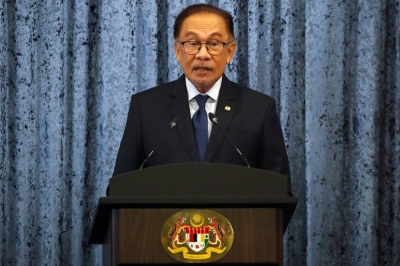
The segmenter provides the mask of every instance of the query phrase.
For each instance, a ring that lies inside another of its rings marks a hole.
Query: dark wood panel
[[[235,233],[235,237],[234,242],[229,253],[217,262],[226,263],[269,263],[273,264],[280,260],[280,256],[279,253],[282,253],[282,248],[281,241],[282,235],[281,230],[277,225],[277,220],[280,212],[275,209],[224,209],[220,210],[216,210],[225,216],[230,221]]]
[[[124,228],[124,230],[120,230],[119,235],[120,240],[119,244],[120,254],[120,263],[171,263],[177,263],[164,250],[161,244],[161,230],[165,222],[174,212],[169,209],[120,209],[120,228]]]
[[[234,241],[230,251],[227,255],[214,263],[224,263],[228,264],[237,263],[262,263],[272,265],[282,265],[283,252],[282,249],[282,238],[283,234],[282,217],[281,211],[276,209],[256,209],[210,209],[224,215],[230,222],[235,233]],[[170,257],[164,250],[161,244],[161,230],[166,220],[173,214],[182,209],[121,209],[113,211],[113,231],[114,237],[113,241],[115,249],[113,252],[115,265],[126,265],[138,263],[165,264],[176,264],[178,262]]]

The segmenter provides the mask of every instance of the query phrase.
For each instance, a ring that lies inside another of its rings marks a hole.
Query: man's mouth
[[[198,71],[212,71],[212,68],[206,67],[194,67],[193,70]]]

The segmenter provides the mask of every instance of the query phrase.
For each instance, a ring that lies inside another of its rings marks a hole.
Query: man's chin
[[[201,79],[197,79],[191,80],[189,79],[192,83],[199,91],[204,92],[208,91],[215,83],[218,80],[211,79],[205,80]]]

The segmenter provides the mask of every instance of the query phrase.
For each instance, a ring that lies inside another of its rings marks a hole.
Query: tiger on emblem
[[[226,237],[226,233],[224,229],[224,225],[226,224],[222,224],[221,227],[215,217],[210,217],[212,218],[208,218],[209,222],[210,223],[206,226],[210,228],[210,229],[214,234],[214,240],[209,239],[209,243],[212,245],[216,245],[219,241],[219,246],[216,248],[221,249],[224,245],[224,238]]]

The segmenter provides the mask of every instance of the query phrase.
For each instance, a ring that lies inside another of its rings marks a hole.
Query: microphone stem
[[[247,165],[248,168],[251,168],[246,158],[245,159],[245,155],[244,157],[238,148],[236,148],[237,151],[241,156]]]
[[[170,128],[160,141],[156,146],[149,154],[146,158],[142,163],[140,166],[139,170],[141,170],[142,169],[144,165],[148,160],[154,152],[167,136],[170,132],[176,125],[176,123],[173,123]]]
[[[246,164],[248,168],[251,168],[250,165],[247,160],[242,154],[238,148],[236,146],[225,132],[220,126],[218,122],[217,121],[216,117],[214,117],[211,121],[218,126],[218,127],[225,136],[230,142],[232,145],[236,150],[239,154]]]

